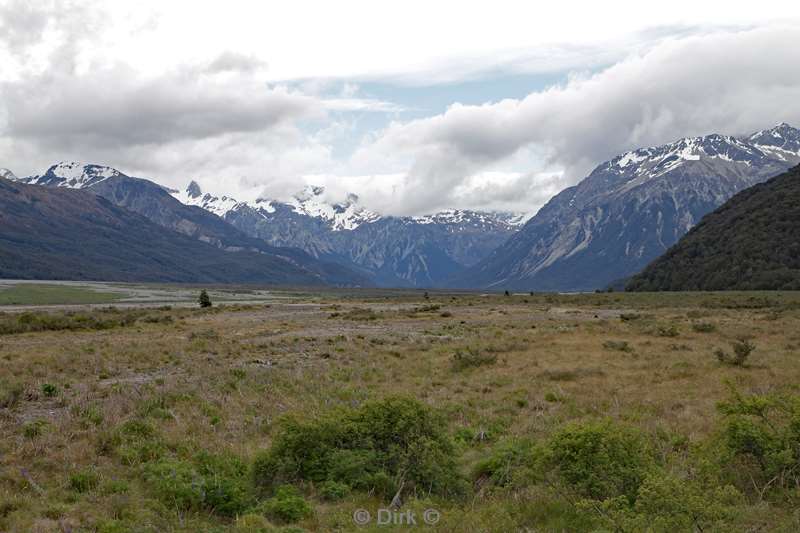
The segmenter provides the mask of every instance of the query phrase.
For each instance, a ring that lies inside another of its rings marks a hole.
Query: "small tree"
[[[206,290],[204,289],[200,291],[199,300],[199,304],[201,308],[207,308],[212,306],[212,303],[210,298]]]

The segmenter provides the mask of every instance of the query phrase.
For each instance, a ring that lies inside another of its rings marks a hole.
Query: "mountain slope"
[[[248,251],[277,256],[292,263],[298,268],[312,273],[328,283],[338,285],[369,285],[369,279],[337,263],[320,261],[299,249],[282,248],[271,246],[259,239],[248,236],[213,213],[198,207],[185,205],[173,197],[169,190],[149,180],[131,177],[109,167],[71,162],[52,165],[44,174],[17,180],[24,183],[49,187],[87,190],[104,198],[119,206],[140,214],[156,224],[230,252]]]
[[[633,291],[711,290],[800,290],[800,165],[784,174],[740,192],[715,211],[705,216],[701,222],[663,255],[630,280],[626,289]]]
[[[527,290],[589,290],[607,286],[610,282],[636,273],[671,246],[706,214],[741,190],[763,181],[800,162],[800,132],[784,123],[742,139],[719,135],[681,139],[671,144],[628,152],[600,165],[580,183],[561,192],[548,202],[520,231],[485,259],[452,282],[453,286]]]
[[[138,214],[122,208],[103,198],[86,191],[25,185],[0,178],[0,278],[188,282],[236,282],[303,285],[321,285],[323,280],[317,275],[302,269],[282,258],[254,252],[226,252],[216,247],[178,233],[169,231]]]
[[[316,257],[358,269],[382,286],[425,287],[439,286],[455,274],[476,263],[503,242],[521,226],[523,219],[518,215],[460,210],[452,210],[421,217],[398,217],[382,216],[359,205],[357,196],[350,193],[344,202],[330,203],[325,201],[323,187],[308,186],[286,203],[268,199],[259,199],[253,202],[240,202],[228,196],[218,197],[204,192],[192,181],[185,191],[172,194],[183,203],[200,207],[220,216],[249,236],[261,239],[272,245],[297,247]]]

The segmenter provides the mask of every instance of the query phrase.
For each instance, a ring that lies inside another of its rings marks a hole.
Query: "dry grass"
[[[698,443],[715,431],[716,403],[728,395],[727,381],[746,391],[790,391],[800,382],[797,296],[744,294],[722,295],[607,295],[514,297],[457,295],[340,298],[336,296],[301,295],[295,304],[188,311],[159,311],[172,321],[144,321],[108,330],[48,331],[0,336],[0,462],[0,531],[192,531],[234,527],[234,521],[208,512],[181,513],[154,498],[141,478],[141,464],[128,464],[103,449],[111,432],[131,420],[145,420],[156,429],[170,455],[183,457],[200,450],[236,455],[248,462],[269,444],[277,420],[286,413],[311,413],[395,394],[410,395],[446,412],[453,432],[469,431],[487,445],[509,436],[543,439],[565,421],[602,416],[633,423],[649,435],[670,434]],[[476,498],[468,504],[437,502],[444,510],[443,529],[458,531],[494,530],[492,524],[547,529],[535,513],[519,510],[517,499]],[[314,502],[315,516],[300,523],[309,530],[351,530],[351,511],[362,506],[373,509],[380,503],[361,494],[337,503]],[[745,335],[757,347],[746,369],[718,363],[713,351]],[[492,360],[454,373],[453,354],[470,350]],[[464,470],[482,454],[481,444],[464,452]],[[792,512],[775,508],[766,515],[774,526]],[[57,393],[44,394],[44,384],[54,385]]]

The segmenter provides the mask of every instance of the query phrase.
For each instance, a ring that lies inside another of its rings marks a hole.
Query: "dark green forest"
[[[800,165],[783,174],[739,193],[713,212],[704,217],[701,222],[663,255],[630,280],[625,289],[631,291],[738,290],[800,290]]]

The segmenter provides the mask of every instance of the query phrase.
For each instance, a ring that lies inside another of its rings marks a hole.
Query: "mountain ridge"
[[[633,291],[736,290],[800,290],[800,243],[797,238],[800,225],[800,164],[786,173],[739,192],[717,209],[707,215],[673,246],[627,283],[626,290]]]
[[[614,280],[627,277],[637,272],[672,245],[704,216],[739,191],[776,175],[800,161],[800,131],[782,122],[773,128],[759,131],[742,139],[718,134],[683,138],[664,145],[628,151],[600,164],[581,182],[558,193],[517,233],[485,259],[450,282],[450,286],[526,290],[591,290],[604,287]]]

